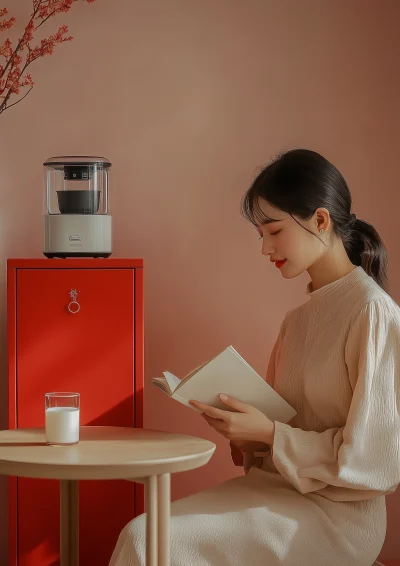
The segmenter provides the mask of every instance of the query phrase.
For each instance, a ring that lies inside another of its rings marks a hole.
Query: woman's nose
[[[274,250],[273,250],[271,245],[265,237],[263,240],[262,249],[261,251],[262,255],[268,256],[272,254]]]

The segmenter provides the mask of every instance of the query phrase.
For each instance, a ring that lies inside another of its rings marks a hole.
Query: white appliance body
[[[72,257],[109,257],[112,252],[112,219],[110,215],[99,214],[99,215],[92,214],[88,215],[80,214],[54,214],[44,216],[44,255],[50,258],[57,257],[61,258]]]

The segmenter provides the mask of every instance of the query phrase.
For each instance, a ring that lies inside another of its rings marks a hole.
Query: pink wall
[[[81,4],[59,22],[68,22],[75,39],[31,68],[37,85],[27,99],[0,117],[0,172],[1,343],[0,426],[6,427],[5,257],[40,257],[42,246],[42,163],[48,156],[73,153],[103,155],[113,162],[111,185],[116,256],[144,257],[146,268],[146,381],[166,368],[181,376],[231,342],[260,372],[264,372],[283,313],[303,301],[306,278],[284,283],[260,254],[256,235],[239,215],[239,200],[259,166],[279,149],[302,145],[322,152],[340,168],[353,190],[356,214],[373,222],[386,239],[391,257],[391,281],[394,297],[400,301],[400,272],[397,210],[400,205],[398,186],[398,148],[400,81],[398,77],[400,4],[375,0],[286,1],[176,0],[165,1],[99,0],[93,5]],[[199,417],[148,387],[145,410],[146,426],[203,436],[217,442],[218,450],[208,467],[174,478],[173,495],[177,498],[234,476],[226,442],[216,437]],[[390,525],[384,556],[400,556],[400,543],[393,526],[400,518],[399,494],[388,498]],[[6,557],[6,493],[4,481],[0,484],[0,557]],[[28,15],[30,1],[2,0],[18,16]]]

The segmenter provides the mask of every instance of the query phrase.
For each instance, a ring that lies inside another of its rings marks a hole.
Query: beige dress
[[[400,385],[400,309],[359,266],[345,277],[310,294],[310,300],[286,316],[269,363],[268,381],[298,412],[290,425],[277,422],[272,452],[245,455],[246,474],[172,504],[171,566],[371,566],[379,553],[385,537],[386,525],[385,495],[393,491],[400,481]],[[109,566],[136,566],[145,564],[145,515],[128,524],[122,531]]]

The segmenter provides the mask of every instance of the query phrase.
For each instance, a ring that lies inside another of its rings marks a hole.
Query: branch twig
[[[6,110],[7,109],[8,109],[22,101],[30,92],[33,88],[33,86],[29,88],[29,89],[25,94],[24,96],[19,99],[15,102],[9,105],[4,105],[4,107],[3,108],[3,103],[0,104],[0,114]]]

